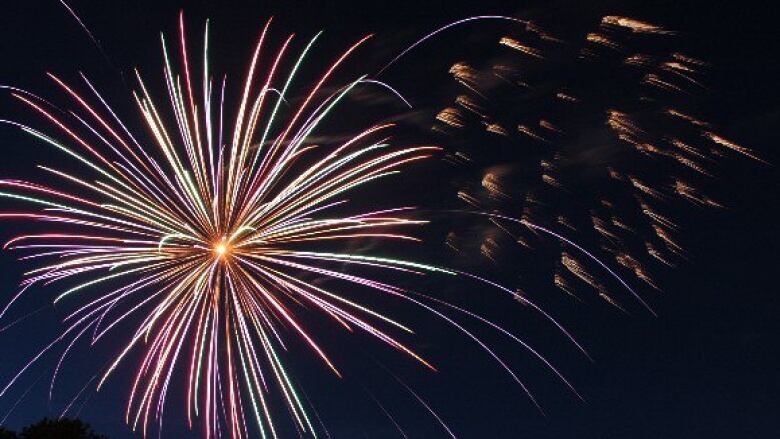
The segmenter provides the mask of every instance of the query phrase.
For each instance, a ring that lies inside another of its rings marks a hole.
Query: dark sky
[[[728,169],[721,198],[730,208],[720,212],[697,213],[686,221],[685,240],[693,253],[692,262],[665,277],[665,292],[655,303],[657,319],[638,312],[629,317],[603,306],[586,307],[568,319],[595,359],[594,364],[566,349],[549,349],[587,400],[583,404],[545,374],[529,370],[528,377],[547,415],[542,417],[505,375],[469,344],[454,339],[451,332],[432,330],[431,350],[446,367],[433,377],[366,345],[367,339],[347,344],[361,360],[345,360],[350,378],[339,384],[308,357],[296,370],[334,438],[397,437],[392,427],[363,389],[367,388],[398,417],[410,437],[445,437],[432,418],[369,358],[378,355],[428,400],[463,438],[763,438],[779,436],[780,392],[777,375],[780,299],[777,286],[778,239],[776,167],[744,163]],[[416,37],[442,24],[478,13],[554,19],[560,25],[593,21],[605,14],[633,16],[680,30],[690,50],[715,65],[710,83],[716,97],[708,113],[724,132],[778,164],[777,141],[780,121],[777,13],[758,2],[639,0],[594,2],[586,7],[573,2],[447,1],[338,2],[206,1],[119,1],[74,0],[70,2],[101,43],[107,60],[56,0],[5,1],[0,12],[0,84],[16,85],[47,96],[58,94],[43,74],[46,70],[71,75],[82,69],[107,89],[115,102],[127,98],[123,76],[136,64],[152,78],[160,65],[158,31],[174,32],[178,11],[184,9],[194,30],[208,16],[214,23],[215,56],[224,71],[242,73],[245,59],[265,18],[274,14],[278,34],[293,31],[306,36],[325,28],[324,52],[335,51],[368,32],[376,32],[380,42],[367,58],[376,65]],[[45,375],[6,421],[14,430],[45,416],[56,416],[68,397],[109,358],[84,348],[71,358],[62,390],[48,408]],[[60,312],[47,308],[30,320],[0,334],[0,382],[5,383],[25,361],[57,331]],[[0,125],[0,176],[33,178],[35,165],[48,159],[49,150],[11,128]],[[126,388],[120,378],[88,402],[79,416],[114,439],[133,438],[122,421]],[[424,86],[409,79],[414,75],[445,75],[453,57],[412,58],[407,66],[400,66],[386,78],[421,100]],[[11,296],[24,268],[5,251],[0,257],[0,304]],[[0,417],[46,371],[46,366],[34,370],[15,391],[0,400]],[[191,437],[182,432],[171,405],[164,437]],[[0,95],[0,118],[16,118],[20,105]],[[16,318],[49,302],[50,291],[18,308]],[[7,239],[18,224],[0,224],[0,238]],[[539,345],[562,343],[561,339],[546,335],[537,337]],[[508,354],[521,368],[528,364],[521,354]],[[473,33],[491,23],[469,27]],[[531,333],[535,328],[516,324]]]

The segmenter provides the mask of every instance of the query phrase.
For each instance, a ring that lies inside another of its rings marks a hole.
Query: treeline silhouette
[[[0,427],[0,439],[108,439],[107,436],[95,433],[88,424],[80,420],[64,418],[55,420],[46,418],[34,424],[25,427],[18,433]]]

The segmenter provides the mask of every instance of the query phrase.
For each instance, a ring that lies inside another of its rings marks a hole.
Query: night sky
[[[242,74],[256,36],[268,16],[274,15],[276,38],[293,31],[306,38],[323,28],[326,32],[316,61],[323,62],[366,33],[377,33],[377,40],[362,58],[368,69],[353,60],[348,73],[372,71],[416,38],[438,26],[471,15],[499,14],[542,19],[562,27],[596,23],[601,15],[627,15],[679,30],[688,51],[713,63],[708,83],[714,97],[708,100],[708,116],[724,134],[755,150],[775,166],[766,166],[744,160],[731,163],[721,177],[718,196],[729,208],[719,211],[692,210],[684,219],[684,238],[692,261],[663,276],[664,293],[653,299],[658,318],[636,309],[628,316],[598,302],[556,312],[586,346],[596,362],[590,363],[557,335],[536,318],[512,317],[505,301],[493,301],[481,290],[477,305],[526,335],[555,361],[586,399],[583,403],[504,339],[489,337],[526,378],[547,415],[542,416],[508,377],[480,351],[451,331],[417,320],[422,327],[418,347],[435,358],[442,371],[434,375],[398,357],[364,336],[325,335],[348,377],[339,382],[300,346],[291,348],[289,362],[333,438],[399,437],[370,394],[395,416],[410,438],[446,437],[434,419],[377,363],[385,364],[433,406],[461,438],[766,438],[779,436],[780,397],[778,337],[780,304],[776,267],[780,248],[778,221],[777,135],[780,124],[780,74],[777,14],[761,1],[600,1],[584,7],[581,2],[437,1],[350,2],[256,1],[69,1],[101,43],[102,54],[57,0],[5,1],[0,12],[0,84],[16,86],[66,102],[45,74],[48,70],[73,79],[80,70],[92,77],[126,116],[135,115],[130,96],[133,66],[139,66],[150,83],[160,79],[159,32],[174,33],[179,10],[184,9],[193,33],[207,17],[213,21],[214,64],[235,77]],[[58,412],[115,351],[109,346],[77,349],[67,363],[53,401],[48,403],[48,379],[54,359],[35,368],[0,401],[0,418],[31,388],[3,425],[13,430]],[[417,102],[431,105],[446,94],[447,69],[460,56],[478,50],[480,31],[498,35],[507,24],[481,23],[451,33],[397,65],[384,78]],[[0,332],[0,382],[4,385],[33,354],[57,333],[64,311],[48,306],[17,326]],[[50,149],[14,128],[0,125],[0,177],[42,179],[35,165],[56,160]],[[135,437],[123,423],[130,368],[125,369],[83,407],[78,416],[114,439]],[[0,254],[0,303],[7,303],[27,266],[6,250]],[[30,290],[25,301],[0,322],[0,327],[51,302],[54,290]],[[163,437],[199,437],[182,429],[185,420],[175,412],[182,400],[174,394],[168,406]],[[0,119],[31,120],[32,115],[4,93],[0,93]],[[29,227],[4,221],[0,226],[0,241]],[[452,224],[446,219],[429,234],[438,239]],[[392,187],[381,197],[396,199],[404,188]],[[425,288],[454,289],[458,285],[421,285]],[[287,422],[283,406],[278,406],[277,420]],[[426,250],[421,257],[437,257],[439,250]],[[0,199],[0,211],[13,204]],[[414,197],[425,199],[427,192],[418,190]]]

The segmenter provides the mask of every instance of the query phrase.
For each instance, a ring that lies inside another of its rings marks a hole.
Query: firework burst
[[[714,132],[714,126],[699,115],[708,64],[676,49],[675,32],[629,17],[605,16],[597,24],[561,37],[528,20],[497,39],[481,60],[456,62],[448,71],[460,87],[451,104],[439,110],[433,128],[451,147],[446,160],[459,169],[457,197],[474,209],[494,214],[476,242],[457,228],[447,238],[447,247],[466,254],[480,253],[498,265],[517,249],[529,258],[524,270],[526,279],[543,277],[575,300],[583,302],[585,292],[595,292],[602,300],[623,311],[627,310],[613,290],[594,270],[614,266],[613,276],[619,279],[619,290],[630,289],[627,284],[641,285],[652,291],[660,291],[656,273],[688,259],[679,235],[680,215],[687,207],[722,208],[721,203],[706,194],[725,157],[738,156],[764,162],[756,153]],[[591,253],[572,254],[573,245],[564,236],[576,240]],[[551,235],[533,224],[544,224],[560,246],[544,241]],[[649,308],[640,294],[633,295]]]
[[[65,230],[15,236],[4,247],[29,253],[22,258],[53,261],[27,272],[20,292],[2,311],[3,315],[20,294],[34,286],[76,282],[57,295],[54,303],[74,298],[87,290],[101,289],[98,296],[65,317],[66,329],[0,390],[4,395],[22,373],[45,354],[65,345],[53,377],[76,341],[91,336],[91,344],[102,340],[124,320],[139,321],[124,347],[95,382],[98,390],[132,351],[143,348],[143,357],[133,382],[127,406],[127,423],[146,432],[150,423],[162,423],[165,400],[175,369],[187,370],[186,413],[191,427],[196,417],[202,418],[206,437],[217,437],[224,428],[235,438],[250,436],[246,418],[253,418],[263,438],[277,436],[267,395],[274,385],[281,394],[299,430],[314,435],[314,427],[279,354],[285,347],[282,327],[295,333],[338,376],[338,368],[300,321],[293,307],[300,305],[315,309],[349,330],[358,328],[433,370],[433,366],[382,328],[411,333],[408,327],[311,280],[318,276],[392,295],[404,295],[400,288],[326,266],[358,266],[409,273],[454,272],[405,260],[317,250],[326,242],[356,239],[418,240],[404,231],[423,222],[409,217],[409,208],[390,208],[345,215],[348,191],[397,174],[403,166],[430,156],[439,148],[428,146],[392,147],[389,143],[392,124],[373,125],[341,144],[331,147],[308,144],[307,139],[364,77],[329,92],[323,90],[341,64],[370,37],[357,41],[333,62],[299,102],[285,109],[295,77],[320,34],[311,39],[289,68],[283,67],[291,49],[292,35],[271,56],[265,54],[271,20],[263,27],[247,73],[233,124],[225,123],[225,80],[215,82],[208,69],[208,23],[203,44],[202,79],[198,85],[188,48],[184,20],[180,18],[179,36],[181,75],[163,37],[164,76],[169,106],[167,116],[136,70],[139,90],[133,94],[155,148],[134,136],[84,74],[81,78],[90,97],[52,73],[48,75],[75,102],[77,110],[64,112],[29,92],[12,88],[11,94],[59,130],[51,135],[21,123],[6,121],[58,149],[96,175],[96,180],[45,165],[40,168],[78,190],[72,192],[21,180],[0,180],[1,196],[43,207],[40,212],[3,212],[2,219],[42,221]]]

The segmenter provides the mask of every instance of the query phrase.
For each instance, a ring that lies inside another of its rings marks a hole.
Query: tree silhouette
[[[85,439],[108,439],[107,436],[100,435],[92,431],[91,427],[82,421],[77,419],[69,419],[65,418],[56,420],[52,420],[45,418],[35,424],[26,427],[17,435],[11,432],[7,432],[8,436],[3,436],[4,432],[0,429],[0,439]]]
[[[15,432],[10,431],[0,427],[0,439],[17,439],[18,437]]]

